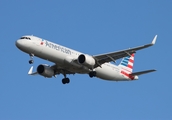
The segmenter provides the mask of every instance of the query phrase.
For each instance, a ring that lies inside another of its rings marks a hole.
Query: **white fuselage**
[[[33,54],[38,57],[52,62],[56,64],[58,66],[62,68],[70,71],[76,73],[84,74],[88,74],[90,71],[89,69],[84,66],[80,64],[77,64],[75,60],[77,59],[80,54],[84,54],[82,53],[71,49],[49,41],[33,36],[29,36],[31,39],[32,40],[20,39],[16,41],[16,46],[21,50],[29,54]],[[122,81],[131,80],[130,78],[122,74],[121,73],[121,69],[117,66],[113,64],[109,63],[105,63],[100,66],[102,67],[98,67],[93,70],[95,70],[97,74],[96,75],[97,77],[105,80]]]

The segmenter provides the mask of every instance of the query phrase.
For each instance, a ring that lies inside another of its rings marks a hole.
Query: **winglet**
[[[29,75],[31,75],[33,71],[33,65],[28,72]]]
[[[38,73],[37,72],[33,72],[33,67],[32,65],[29,71],[28,70],[28,75],[37,75]]]
[[[156,34],[153,40],[152,43],[153,46],[156,42],[157,36],[157,35]]]

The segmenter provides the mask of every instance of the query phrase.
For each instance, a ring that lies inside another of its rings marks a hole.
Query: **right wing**
[[[114,62],[118,59],[128,56],[129,56],[139,50],[152,46],[156,43],[157,35],[155,35],[154,40],[153,38],[152,43],[136,47],[128,49],[126,49],[122,50],[109,53],[108,53],[97,55],[92,56],[95,58],[96,62],[96,63],[95,67],[101,66],[103,63],[108,62],[114,61]]]

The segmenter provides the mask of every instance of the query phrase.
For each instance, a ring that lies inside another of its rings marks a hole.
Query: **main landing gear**
[[[89,74],[90,77],[93,78],[91,77],[96,77],[96,71],[91,71]]]
[[[63,84],[67,84],[70,83],[70,79],[68,78],[63,78],[62,81]]]
[[[64,74],[64,78],[62,79],[62,83],[65,84],[66,84],[70,83],[70,79],[66,77],[66,74],[64,72],[63,76]]]
[[[34,60],[33,61],[34,54],[28,54],[30,55],[30,59],[32,60],[29,60],[29,64],[33,64]]]

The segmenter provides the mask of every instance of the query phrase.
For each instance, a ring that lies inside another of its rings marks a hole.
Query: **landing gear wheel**
[[[70,79],[68,78],[66,78],[66,83],[70,83]]]
[[[29,64],[33,64],[34,61],[33,60],[29,60]]]
[[[33,64],[34,60],[33,62],[34,53],[33,55],[32,53],[28,55],[30,56],[29,64]]]
[[[89,74],[89,75],[91,78],[96,76],[96,71],[91,71]]]
[[[62,81],[63,84],[70,83],[70,79],[68,78],[63,78]]]
[[[65,84],[66,84],[65,79],[66,78],[62,79],[62,83]]]

